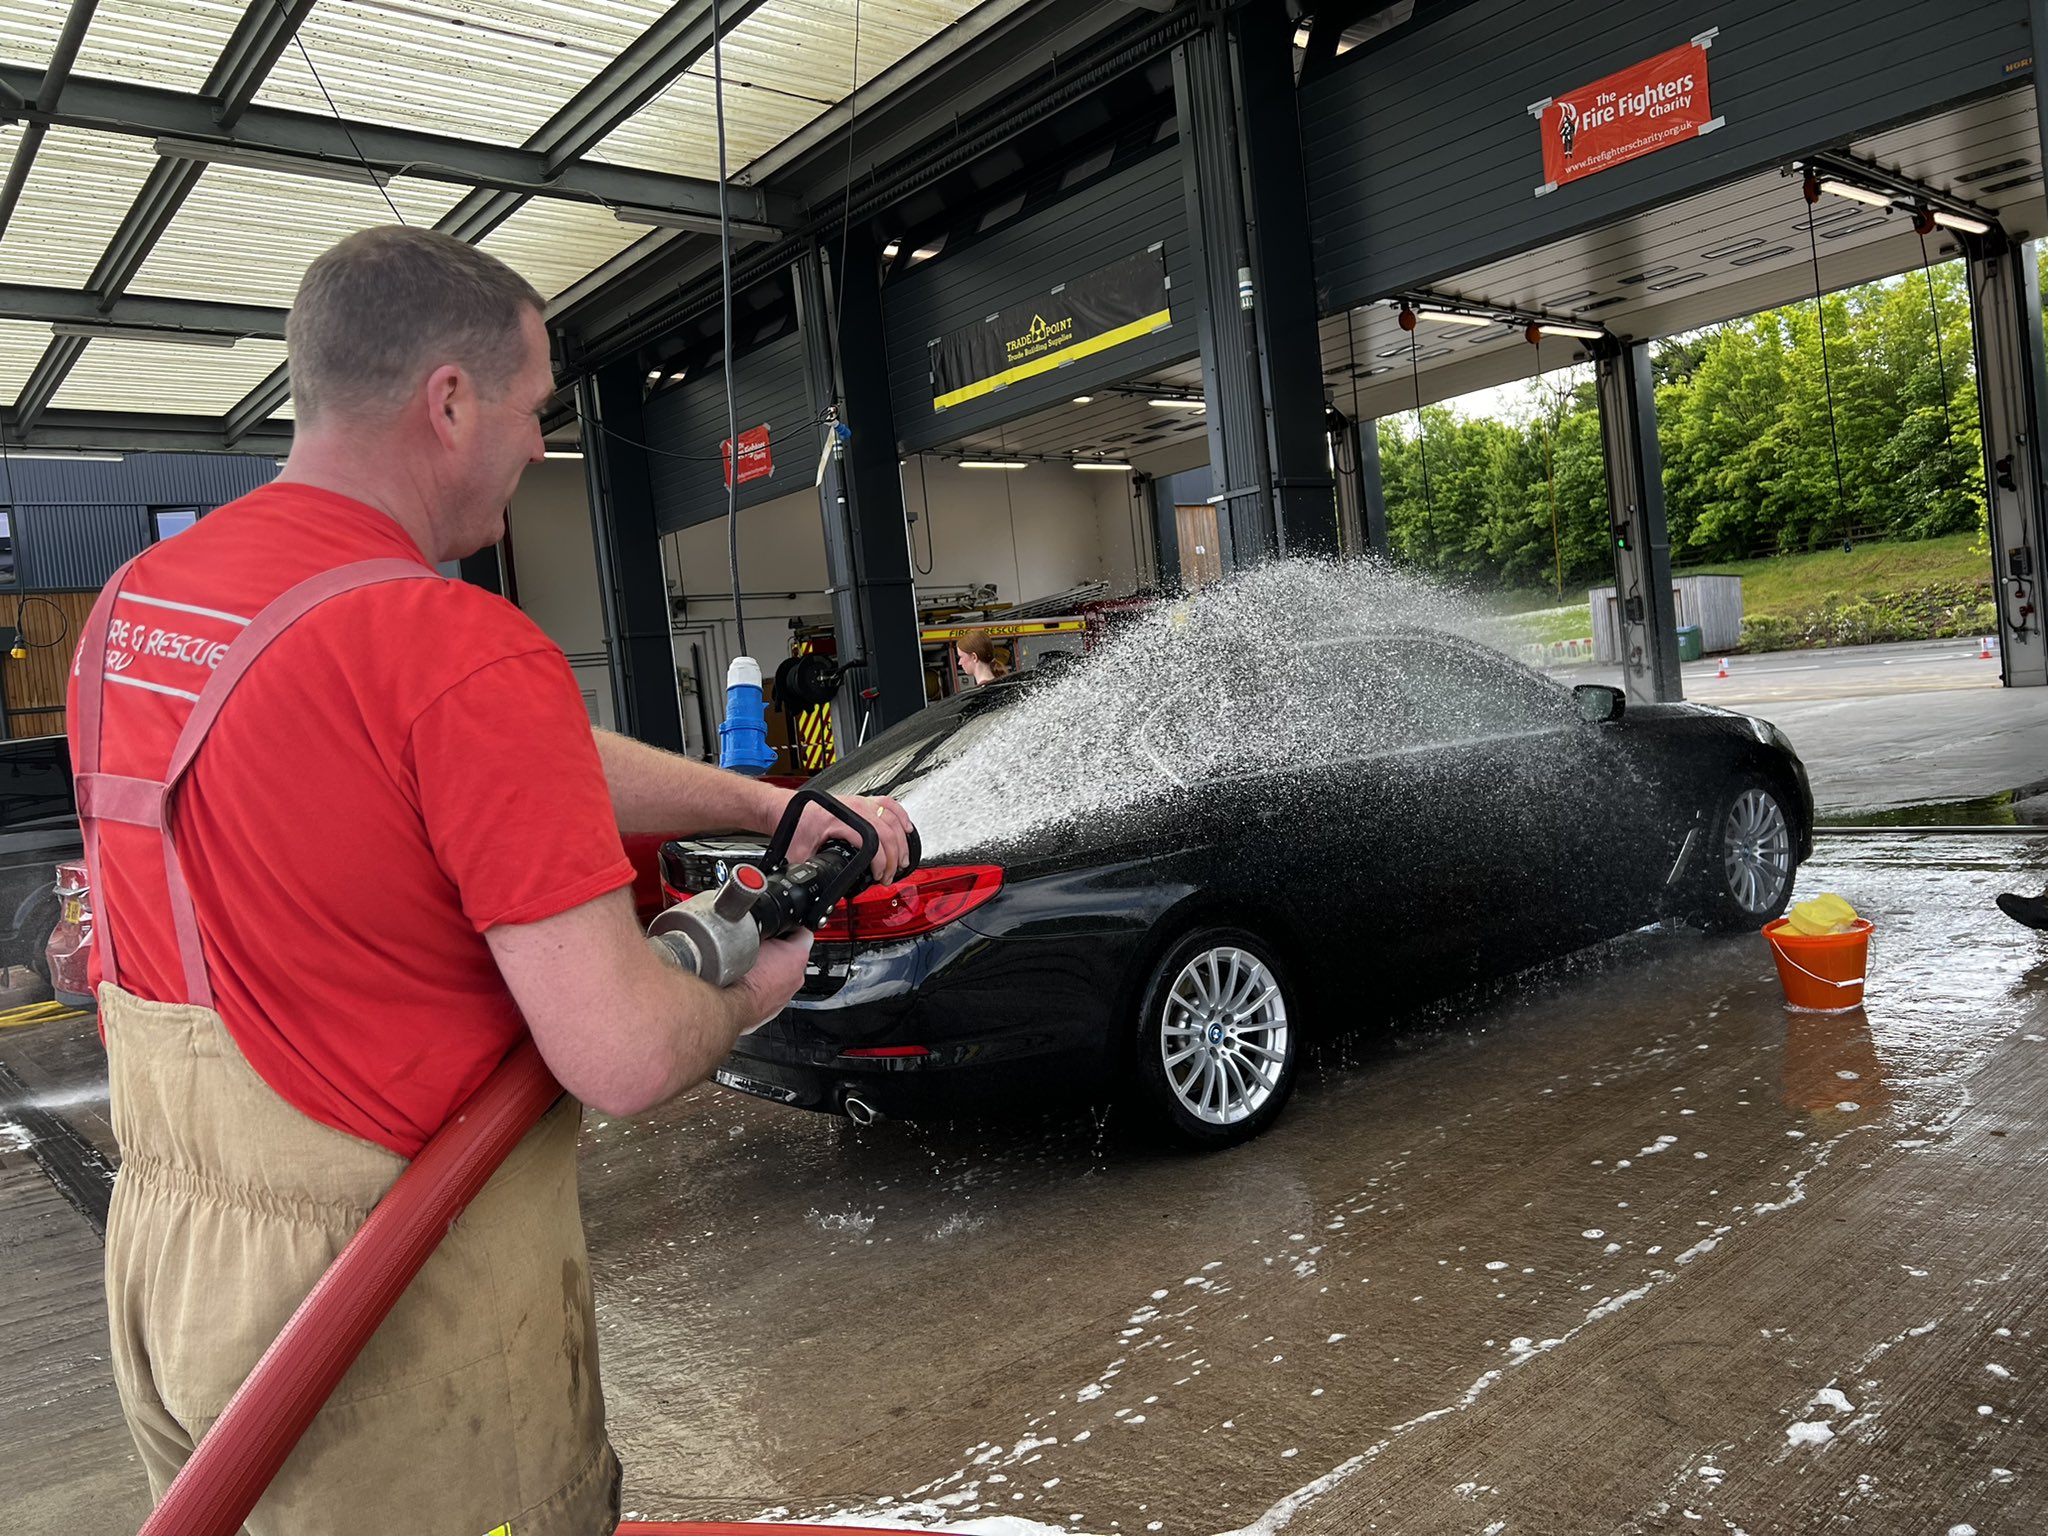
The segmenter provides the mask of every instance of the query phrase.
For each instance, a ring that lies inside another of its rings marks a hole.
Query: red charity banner
[[[769,427],[765,424],[740,433],[738,483],[743,484],[773,475],[773,467]],[[731,438],[721,442],[725,484],[733,485],[733,451]]]
[[[1709,111],[1707,47],[1694,41],[1555,98],[1541,109],[1540,119],[1546,191],[1719,127]]]

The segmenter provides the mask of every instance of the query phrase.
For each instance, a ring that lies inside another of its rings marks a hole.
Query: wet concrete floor
[[[1877,922],[1868,1005],[1843,1016],[1787,1015],[1761,939],[1646,932],[1423,1018],[1312,1071],[1275,1131],[1248,1147],[1200,1159],[1155,1154],[1111,1122],[866,1129],[701,1088],[642,1121],[585,1121],[585,1190],[613,1434],[627,1465],[627,1506],[643,1518],[884,1517],[967,1530],[1216,1533],[2038,1532],[2048,1524],[2048,940],[2007,922],[1989,897],[2048,879],[2048,837],[1957,834],[1826,837],[1800,888],[1843,892]],[[50,1182],[0,1109],[0,1435],[15,1529],[132,1532],[145,1508],[106,1373],[95,1232]],[[0,1033],[0,1056],[29,1097],[103,1143],[88,1034]]]

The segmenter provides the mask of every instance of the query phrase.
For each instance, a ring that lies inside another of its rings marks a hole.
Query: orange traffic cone
[[[1990,637],[1980,637],[1980,651],[1977,659],[1993,659],[1993,652]]]
[[[1718,669],[1716,675],[1717,679],[1725,679],[1730,676],[1725,655],[1719,658]]]

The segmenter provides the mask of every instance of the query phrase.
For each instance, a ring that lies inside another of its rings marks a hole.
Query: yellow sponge
[[[1792,929],[1801,934],[1815,936],[1847,932],[1859,918],[1852,905],[1837,894],[1825,893],[1792,906],[1787,916]]]

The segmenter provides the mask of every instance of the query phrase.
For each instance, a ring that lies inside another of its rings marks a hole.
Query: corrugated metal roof
[[[200,90],[247,7],[247,0],[100,0],[75,64],[76,73],[190,91]],[[28,0],[30,6],[51,13],[61,23],[64,7],[53,0]],[[262,5],[273,0],[253,0]]]
[[[208,167],[131,285],[137,293],[289,306],[306,265],[332,244],[358,229],[395,222],[391,207],[376,187],[216,164]],[[461,197],[463,188],[400,176],[386,188],[409,225],[432,225]]]
[[[0,322],[0,396],[10,400],[15,398],[51,340],[49,326],[23,322]]]
[[[53,409],[102,409],[158,413],[218,415],[230,408],[286,358],[282,341],[243,340],[231,349],[105,338],[92,340],[52,401]]]
[[[623,224],[603,207],[552,200],[536,200],[525,205],[480,243],[482,248],[514,267],[550,299],[648,233],[648,227]]]
[[[295,46],[285,51],[257,99],[258,103],[326,114],[328,95],[342,114],[367,121],[509,145],[520,144],[667,9],[653,0],[323,0],[300,31],[320,78],[316,83]]]
[[[257,98],[258,104],[501,145],[520,145],[671,9],[669,0],[319,0],[299,33],[319,80],[295,41],[280,54]],[[130,284],[131,294],[286,306],[312,257],[346,233],[394,217],[376,190],[277,171],[210,165]],[[976,8],[969,0],[766,0],[725,39],[730,165],[736,173],[843,99],[855,75],[867,83]],[[59,128],[49,131],[0,246],[0,281],[83,289],[157,161],[149,136]],[[216,415],[234,405],[282,359],[282,344],[247,342],[230,351],[146,342],[94,340],[49,403],[53,408]],[[249,7],[280,0],[100,0],[74,73],[186,92],[200,90]],[[550,295],[560,293],[647,234],[592,206],[554,200],[529,202],[482,241]],[[602,145],[602,158],[657,171],[710,178],[717,169],[708,56]],[[66,0],[0,0],[0,61],[46,67],[65,18]],[[0,324],[0,401],[13,401],[50,341],[47,325]],[[407,224],[431,225],[463,195],[457,186],[401,176],[389,189]],[[0,125],[0,166],[10,162],[22,130]]]
[[[49,131],[26,183],[20,203],[0,242],[0,281],[82,288],[157,159],[148,144],[135,138],[58,128]],[[0,152],[11,158],[21,130],[17,125],[0,130]]]
[[[723,46],[729,168],[736,173],[847,96],[853,85],[856,0],[767,0],[727,37]],[[664,94],[611,134],[591,157],[676,174],[715,178],[717,163],[713,62],[708,54]],[[975,8],[972,0],[861,0],[859,7],[858,62],[863,85]]]

